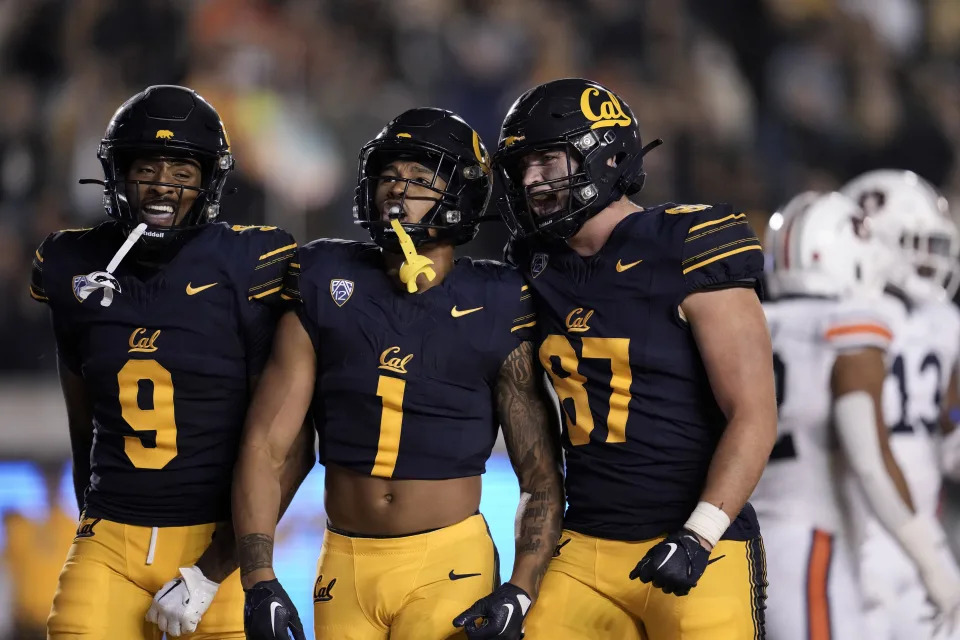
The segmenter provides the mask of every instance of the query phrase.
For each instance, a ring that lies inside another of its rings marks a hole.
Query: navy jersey
[[[535,244],[512,243],[508,250],[529,281],[538,312],[539,356],[552,381],[563,411],[568,506],[564,527],[605,539],[642,540],[680,529],[699,500],[709,465],[726,421],[716,402],[692,332],[677,311],[687,294],[700,290],[733,286],[754,286],[762,272],[762,250],[742,213],[734,213],[728,205],[664,205],[630,215],[617,225],[600,253],[584,259],[564,245],[541,251]],[[757,532],[754,511],[748,505],[726,535],[744,540]]]
[[[320,438],[320,460],[374,476],[401,479],[443,479],[483,474],[497,433],[498,421],[494,404],[494,391],[500,369],[507,356],[530,336],[535,323],[531,300],[519,272],[500,263],[461,258],[441,283],[418,295],[399,290],[385,270],[382,251],[374,244],[319,239],[301,248],[299,285],[302,301],[298,314],[317,352],[317,382],[311,410]]]
[[[92,229],[64,231],[50,235],[36,252],[29,294],[51,307],[60,360],[74,373],[82,377],[93,407],[95,437],[91,455],[91,478],[85,499],[87,515],[140,526],[183,526],[229,519],[231,477],[250,393],[249,379],[258,374],[268,354],[276,318],[283,305],[282,278],[297,247],[290,234],[272,227],[231,227],[223,223],[209,224],[189,233],[172,259],[153,273],[141,273],[135,258],[137,247],[122,261],[114,274],[121,288],[109,306],[101,306],[102,290],[80,301],[85,274],[105,269],[127,234],[116,222],[107,222]]]

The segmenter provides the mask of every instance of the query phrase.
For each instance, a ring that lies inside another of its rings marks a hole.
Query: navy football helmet
[[[199,192],[192,206],[180,222],[172,226],[150,227],[146,235],[159,238],[174,235],[177,231],[215,220],[220,212],[220,203],[226,178],[235,165],[227,135],[217,111],[192,89],[171,85],[150,86],[126,101],[114,114],[99,147],[98,154],[104,173],[104,206],[108,215],[131,227],[140,222],[136,204],[128,201],[126,172],[134,160],[148,156],[183,157],[195,160],[201,167],[201,182],[199,187],[187,187],[180,184],[140,181],[132,181],[139,184],[155,184],[177,189],[181,199],[184,190],[191,189]],[[81,182],[101,182],[91,180]]]
[[[623,196],[638,193],[644,185],[643,155],[663,142],[659,139],[642,148],[637,121],[626,102],[602,85],[585,79],[566,78],[539,85],[520,96],[510,109],[503,123],[494,163],[504,180],[506,196],[500,212],[512,234],[521,238],[538,235],[550,240],[565,239],[575,234],[587,220]],[[531,152],[558,150],[567,152],[567,174],[563,177],[524,185],[522,160]],[[533,214],[531,197],[561,192],[569,189],[568,205],[554,212],[539,216]]]
[[[354,211],[356,222],[368,230],[374,242],[388,250],[399,251],[399,241],[389,222],[384,220],[375,205],[375,193],[382,167],[397,159],[412,159],[435,171],[433,182],[429,185],[416,183],[432,193],[429,199],[437,202],[418,223],[403,222],[403,228],[417,246],[443,240],[459,245],[470,241],[476,236],[479,224],[492,192],[492,176],[489,154],[478,134],[462,119],[452,112],[435,108],[416,108],[404,112],[392,121],[360,151]],[[410,180],[402,178],[390,178],[405,183],[402,199],[406,199]],[[442,189],[437,186],[437,175],[446,181],[446,187]]]

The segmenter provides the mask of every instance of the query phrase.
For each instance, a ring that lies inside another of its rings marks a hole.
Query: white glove
[[[182,577],[167,582],[156,594],[146,616],[147,621],[158,625],[159,629],[171,636],[177,637],[182,634],[194,632],[217,592],[219,584],[207,579],[196,565],[189,567],[181,567],[179,570]]]
[[[936,607],[935,626],[937,632],[945,632],[950,635],[955,630],[960,630],[960,581],[955,570],[951,570],[946,536],[939,521],[934,516],[917,514],[900,528],[898,537],[904,545],[904,549],[913,559],[926,590],[930,602]]]
[[[960,630],[960,585],[951,574],[938,566],[935,570],[921,570],[920,575],[928,594],[928,598],[937,609],[934,621],[935,632],[952,636],[955,631]]]

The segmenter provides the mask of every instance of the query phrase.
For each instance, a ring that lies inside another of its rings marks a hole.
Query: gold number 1
[[[406,382],[402,379],[380,375],[376,395],[381,398],[382,408],[378,446],[375,460],[372,475],[382,477],[391,477],[395,469],[399,448],[403,415],[402,405]]]

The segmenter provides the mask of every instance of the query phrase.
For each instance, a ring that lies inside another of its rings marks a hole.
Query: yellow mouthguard
[[[416,293],[418,289],[416,282],[419,275],[423,274],[431,283],[436,277],[436,273],[431,267],[433,261],[424,256],[418,255],[412,240],[397,219],[390,219],[391,226],[397,235],[406,261],[400,266],[399,275],[401,282],[407,285],[408,293]]]

